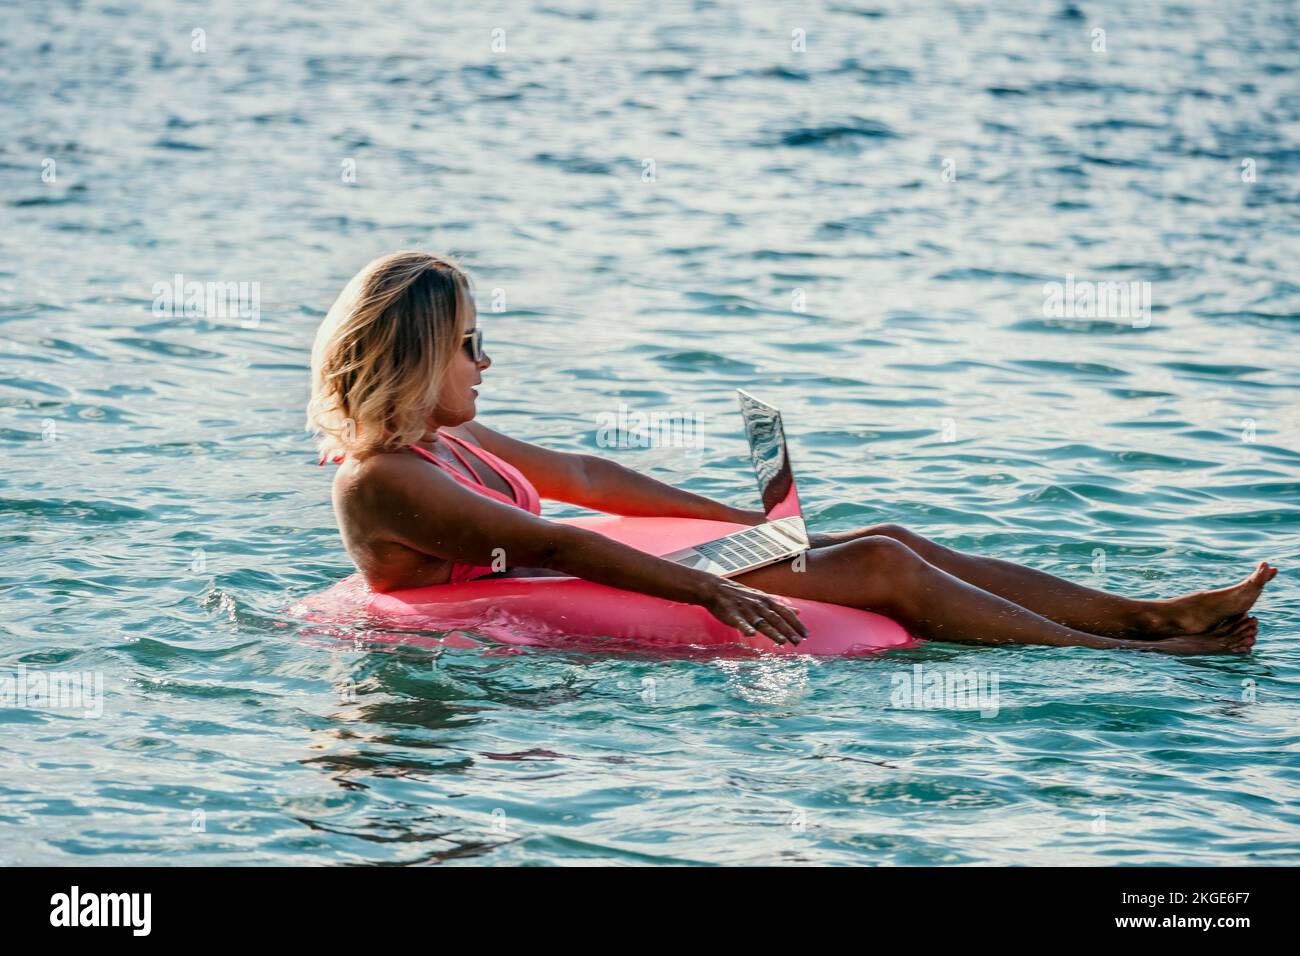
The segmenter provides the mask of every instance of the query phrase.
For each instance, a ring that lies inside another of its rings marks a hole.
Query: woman
[[[745,634],[763,633],[777,643],[800,642],[806,634],[796,610],[771,594],[837,603],[885,614],[922,638],[982,644],[1014,643],[1157,651],[1182,654],[1247,653],[1254,644],[1258,622],[1247,613],[1276,571],[1263,561],[1247,579],[1232,587],[1166,600],[1136,600],[1101,592],[1004,561],[953,551],[894,524],[812,536],[803,571],[786,561],[727,579],[650,556],[591,531],[540,518],[541,497],[617,514],[712,519],[757,524],[764,515],[730,507],[669,486],[596,456],[556,452],[503,435],[475,421],[476,387],[489,367],[467,274],[449,258],[401,251],[370,263],[346,287],[318,330],[312,357],[313,390],[307,420],[323,454],[342,464],[334,478],[333,503],[346,549],[372,589],[386,591],[468,580],[487,575],[569,575],[678,602],[695,603]]]

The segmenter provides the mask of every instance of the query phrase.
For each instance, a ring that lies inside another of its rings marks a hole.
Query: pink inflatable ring
[[[881,615],[835,604],[797,598],[784,598],[799,609],[809,637],[796,647],[778,645],[763,635],[748,636],[718,621],[701,606],[673,602],[572,577],[496,578],[383,593],[372,592],[356,574],[296,605],[292,611],[314,623],[333,625],[370,624],[379,627],[378,639],[454,646],[475,645],[464,636],[405,638],[400,631],[468,632],[510,645],[543,646],[590,650],[649,650],[712,654],[797,653],[825,656],[861,655],[916,644],[901,625]],[[661,555],[741,529],[742,525],[708,520],[600,516],[557,520],[592,530],[644,551]]]

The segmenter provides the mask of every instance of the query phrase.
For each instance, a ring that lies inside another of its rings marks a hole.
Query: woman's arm
[[[755,525],[767,520],[763,512],[735,508],[669,485],[639,473],[613,461],[585,454],[587,479],[583,502],[574,502],[596,510],[619,515],[709,519]]]
[[[754,634],[755,628],[778,642],[801,640],[807,634],[794,609],[765,593],[739,583],[647,554],[590,530],[545,520],[517,507],[499,502],[469,489],[414,457],[393,455],[375,467],[365,484],[364,501],[356,502],[377,526],[378,535],[423,553],[454,561],[486,566],[501,557],[507,565],[548,568],[610,586],[674,601],[701,605],[722,622]]]
[[[471,421],[465,426],[483,447],[514,465],[533,483],[542,497],[617,515],[693,518],[729,521],[753,526],[766,520],[763,512],[735,508],[652,479],[612,461],[588,454],[561,453],[503,435],[477,422]]]

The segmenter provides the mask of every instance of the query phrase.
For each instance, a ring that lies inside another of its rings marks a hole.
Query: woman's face
[[[482,380],[482,372],[493,364],[485,349],[481,361],[476,363],[469,355],[469,343],[463,340],[451,363],[439,397],[438,404],[431,417],[431,427],[454,426],[473,419],[476,413],[476,387]],[[476,309],[471,302],[469,315],[465,328],[466,335],[476,329],[478,320]]]

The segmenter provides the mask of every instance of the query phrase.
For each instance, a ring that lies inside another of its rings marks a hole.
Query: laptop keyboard
[[[788,545],[777,543],[758,530],[750,530],[718,540],[695,546],[696,550],[729,571],[744,567],[788,554],[792,551]]]

